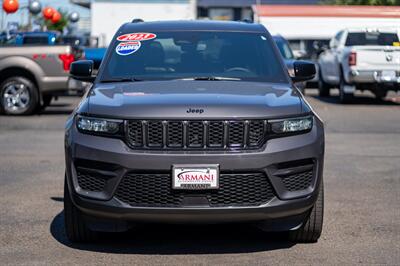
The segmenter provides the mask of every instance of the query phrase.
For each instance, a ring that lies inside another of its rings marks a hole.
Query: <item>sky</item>
[[[56,8],[56,9],[61,8],[69,12],[75,11],[79,13],[81,17],[88,17],[90,14],[90,10],[70,3],[69,0],[38,0],[42,3],[42,8],[48,6],[50,6]],[[16,22],[20,23],[23,22],[23,24],[27,23],[28,18],[26,9],[21,10],[20,8],[16,13],[8,15],[7,14],[6,16],[4,11],[0,11],[2,12],[2,16],[4,16],[4,26],[7,25],[7,22]],[[29,0],[19,0],[19,4],[21,9],[21,6],[25,6],[28,4]]]

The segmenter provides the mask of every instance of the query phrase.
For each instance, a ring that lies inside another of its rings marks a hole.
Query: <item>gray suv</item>
[[[315,64],[299,61],[294,62],[294,77],[290,78],[273,39],[262,25],[242,22],[181,21],[177,22],[139,22],[125,24],[118,30],[111,43],[96,77],[92,76],[93,62],[85,60],[73,62],[70,73],[76,79],[94,83],[66,124],[65,144],[66,170],[64,203],[66,234],[71,241],[93,241],[102,232],[125,231],[140,223],[169,223],[206,224],[244,222],[255,225],[266,231],[284,231],[293,242],[316,242],[321,234],[323,215],[323,181],[324,133],[323,124],[293,84],[315,76]]]

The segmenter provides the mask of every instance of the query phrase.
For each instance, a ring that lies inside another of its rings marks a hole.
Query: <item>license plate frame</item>
[[[219,164],[177,164],[172,166],[172,189],[177,190],[215,190],[219,189]],[[187,174],[184,177],[183,174]]]

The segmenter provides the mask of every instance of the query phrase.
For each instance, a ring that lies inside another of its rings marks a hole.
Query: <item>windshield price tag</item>
[[[120,41],[143,41],[150,40],[156,38],[156,34],[152,33],[130,33],[122,35],[121,35],[117,37],[117,40]]]

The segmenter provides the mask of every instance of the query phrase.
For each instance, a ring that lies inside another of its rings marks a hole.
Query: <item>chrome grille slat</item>
[[[182,120],[130,120],[125,123],[126,129],[126,143],[133,149],[155,149],[186,150],[240,150],[261,148],[264,145],[268,128],[266,120],[236,120],[232,121],[220,120],[192,120],[188,121]]]

